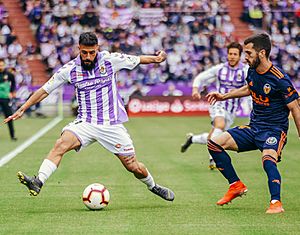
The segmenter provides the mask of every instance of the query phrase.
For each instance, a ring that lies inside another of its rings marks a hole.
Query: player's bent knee
[[[130,172],[136,174],[142,174],[143,172],[143,165],[140,165],[136,160],[135,162],[127,166],[126,169]]]
[[[212,138],[211,139],[213,142],[220,146],[225,150],[232,150],[237,151],[238,149],[238,147],[236,143],[229,133],[227,132],[223,132],[223,133],[219,135]]]
[[[226,126],[226,122],[224,117],[216,117],[213,124],[214,128],[218,128],[222,130],[224,130],[225,126]]]
[[[266,149],[264,150],[263,151],[263,155],[262,159],[264,162],[264,159],[268,158],[270,159],[268,160],[273,159],[276,164],[278,161],[278,157],[279,157],[276,151],[272,149]]]
[[[135,166],[136,164],[136,160],[135,156],[124,156],[117,154],[116,154],[126,169],[130,172],[132,172],[134,164]]]
[[[216,128],[220,129],[224,131],[225,127],[225,122],[223,123],[216,123],[214,126],[214,128]]]
[[[144,164],[140,162],[138,162],[139,168],[146,168]]]
[[[211,152],[211,154],[217,152],[222,152],[224,149],[219,144],[215,142],[211,139],[209,139],[207,143],[207,147],[209,152]]]
[[[223,149],[224,147],[222,145],[223,142],[222,142],[220,138],[217,138],[220,136],[216,136],[209,139],[209,140],[214,143],[222,147]]]
[[[54,147],[54,151],[58,153],[58,154],[62,154],[66,153],[69,149],[70,146],[69,145],[66,141],[61,138],[59,138],[56,142]]]

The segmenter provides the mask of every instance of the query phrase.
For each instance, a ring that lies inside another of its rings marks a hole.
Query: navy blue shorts
[[[277,152],[278,156],[278,161],[280,161],[281,152],[286,143],[287,143],[286,132],[282,130],[274,129],[261,129],[257,127],[243,126],[237,126],[226,131],[232,136],[235,141],[238,147],[238,152],[250,151],[259,149],[261,152],[265,149],[273,149]]]

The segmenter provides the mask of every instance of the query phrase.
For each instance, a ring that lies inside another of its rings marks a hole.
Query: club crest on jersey
[[[243,72],[239,70],[237,74],[237,76],[236,80],[240,82],[241,80],[242,82]]]
[[[265,94],[269,94],[271,90],[271,86],[269,84],[265,84],[263,88]]]
[[[106,69],[104,65],[102,65],[101,67],[100,65],[99,71],[100,69],[100,74],[103,75],[106,73]]]
[[[273,145],[277,144],[277,139],[274,137],[269,137],[266,141],[267,144],[269,145]]]

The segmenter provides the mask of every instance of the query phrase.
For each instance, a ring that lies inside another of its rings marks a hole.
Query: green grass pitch
[[[164,201],[147,190],[145,186],[124,169],[119,160],[96,143],[77,154],[73,151],[66,154],[59,168],[46,183],[38,197],[30,197],[27,190],[17,181],[16,172],[21,170],[29,174],[36,174],[42,161],[60,134],[60,130],[72,119],[65,119],[58,125],[7,164],[0,168],[0,234],[154,234],[300,234],[300,189],[299,185],[300,173],[299,139],[292,120],[287,144],[283,153],[283,161],[278,165],[282,176],[282,200],[286,212],[278,215],[266,215],[264,210],[268,207],[269,197],[266,175],[262,168],[261,155],[259,151],[236,154],[231,151],[232,160],[239,176],[248,187],[248,195],[235,200],[229,206],[217,207],[215,203],[226,191],[229,185],[219,172],[208,170],[208,154],[205,146],[195,144],[183,155],[179,150],[187,132],[209,131],[210,126],[208,117],[189,117],[183,118],[167,117],[165,118],[133,118],[125,125],[134,141],[138,159],[147,166],[157,183],[170,187],[176,194],[174,202]],[[0,124],[0,157],[12,150],[20,143],[40,129],[50,119],[23,119],[15,122],[18,140],[17,144],[9,140],[7,127]],[[95,182],[103,183],[109,190],[111,197],[109,206],[104,211],[89,211],[81,201],[81,193],[87,185]],[[246,124],[248,119],[236,119],[237,124]]]

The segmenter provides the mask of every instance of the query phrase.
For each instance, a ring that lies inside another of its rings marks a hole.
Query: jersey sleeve
[[[72,67],[71,66],[67,66],[65,65],[56,72],[42,87],[45,91],[49,94],[54,90],[66,83],[70,82],[70,72]]]
[[[279,89],[282,94],[283,97],[286,104],[288,104],[293,101],[299,98],[298,92],[297,91],[294,87],[290,79],[286,74],[284,77],[284,78],[278,80],[278,85]]]
[[[131,70],[135,68],[140,62],[140,57],[138,56],[129,55],[125,54],[117,53],[111,53],[110,56],[110,60],[114,69],[114,72],[117,72],[122,69],[127,69]]]
[[[193,87],[198,87],[198,89],[201,85],[201,87],[206,86],[216,81],[218,72],[222,67],[225,64],[220,64],[215,66],[214,66],[210,68],[203,72],[202,72],[196,76],[193,82]]]

